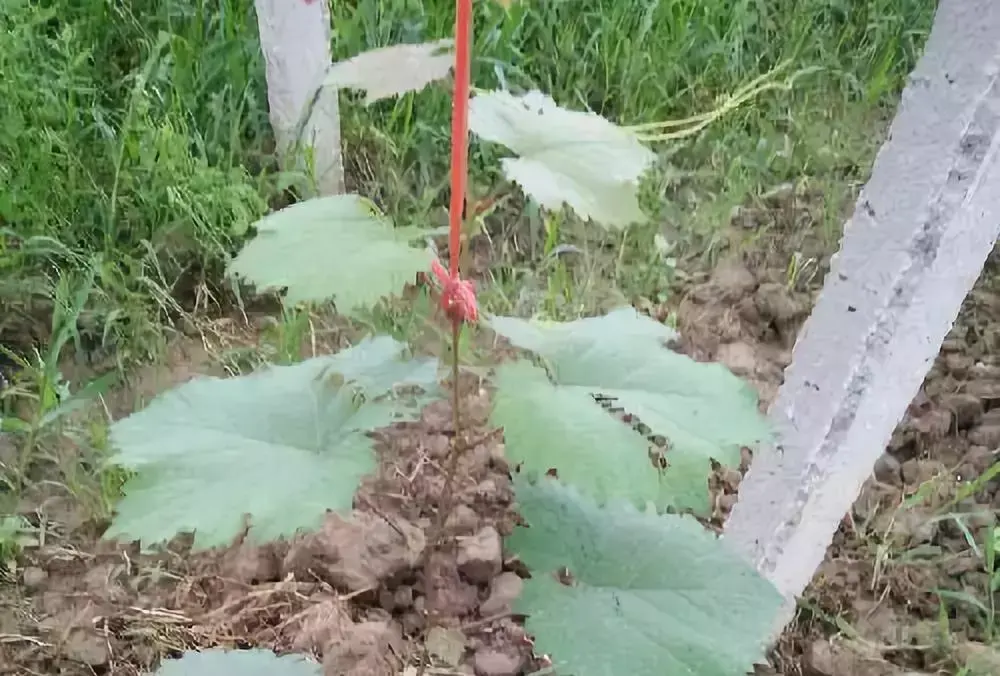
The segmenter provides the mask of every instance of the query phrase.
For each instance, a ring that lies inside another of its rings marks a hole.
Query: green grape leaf
[[[110,439],[116,451],[110,462],[137,472],[126,481],[122,500],[106,537],[129,536],[150,544],[165,541],[180,532],[194,532],[196,549],[228,544],[242,530],[244,515],[250,515],[250,539],[263,542],[320,525],[326,510],[349,510],[361,477],[375,470],[374,450],[368,432],[417,412],[416,404],[437,391],[437,362],[433,360],[401,360],[404,346],[385,336],[366,341],[335,355],[311,359],[291,366],[271,367],[241,378],[197,378],[158,397],[146,408],[112,425]],[[408,397],[401,385],[423,387],[424,395]]]
[[[659,478],[648,455],[648,443],[631,428],[600,409],[586,388],[557,386],[551,383],[544,370],[524,361],[501,365],[493,378],[497,389],[493,403],[492,421],[503,428],[508,458],[522,466],[522,470],[534,476],[556,469],[559,477],[602,502],[612,498],[629,498],[642,501],[657,501],[660,493]]]
[[[304,656],[294,655],[277,656],[269,650],[260,649],[240,650],[211,649],[203,651],[187,651],[180,658],[164,660],[153,676],[219,676],[224,674],[228,676],[322,676],[322,669],[320,665]]]
[[[520,479],[516,483],[517,500],[528,527],[516,529],[506,544],[533,572],[515,606],[515,612],[527,614],[526,628],[535,638],[535,651],[551,656],[556,672],[587,676],[655,676],[687,674],[693,676],[734,676],[752,671],[752,665],[761,658],[782,599],[776,590],[728,547],[691,517],[641,512],[623,503],[600,507],[570,487],[546,478],[533,483]]]
[[[541,355],[571,353],[579,349],[602,350],[611,359],[620,351],[635,343],[648,344],[666,344],[678,338],[677,331],[640,313],[631,306],[624,306],[612,310],[601,316],[581,318],[571,322],[536,320],[527,321],[521,318],[497,316],[489,316],[489,324],[492,329],[518,347]]]
[[[400,291],[405,283],[412,282],[416,273],[429,270],[432,258],[430,250],[411,247],[408,242],[423,235],[421,231],[409,228],[395,229],[389,220],[376,214],[372,206],[357,195],[349,194],[310,199],[272,213],[255,224],[257,234],[231,262],[228,273],[253,283],[259,292],[287,289],[285,300],[288,305],[334,299],[339,311],[346,314],[375,303],[385,296]]]
[[[608,121],[595,113],[574,111],[561,108],[548,96],[536,90],[517,97],[503,90],[476,95],[470,102],[470,129],[483,139],[506,146],[521,157],[503,159],[502,165],[508,178],[521,186],[526,193],[546,209],[558,211],[567,203],[582,219],[589,219],[603,226],[620,228],[647,220],[639,205],[637,189],[640,178],[655,162],[655,154],[640,143],[635,134]]]
[[[756,394],[722,365],[698,363],[663,346],[674,335],[673,331],[627,307],[599,317],[558,324],[507,317],[490,317],[489,325],[516,346],[533,352],[544,360],[552,381],[546,386],[540,374],[520,365],[508,364],[498,368],[493,423],[504,428],[509,458],[534,474],[552,470],[599,501],[619,497],[704,513],[709,507],[707,481],[712,459],[732,467],[739,464],[741,446],[753,447],[769,438],[769,427],[758,410]],[[640,434],[615,419],[596,402],[586,405],[591,394],[610,399],[610,405],[633,415],[667,442],[665,470],[655,467],[649,456],[649,444]],[[612,432],[603,418],[623,427],[625,432]],[[533,405],[519,404],[518,398],[534,401]]]
[[[323,85],[339,88],[363,89],[367,92],[365,102],[367,106],[376,101],[423,89],[432,82],[442,79],[448,75],[454,63],[453,40],[444,39],[420,44],[402,44],[370,50],[349,59],[333,64],[327,74]]]

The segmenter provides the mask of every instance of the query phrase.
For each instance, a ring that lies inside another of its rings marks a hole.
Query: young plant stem
[[[451,375],[452,379],[452,409],[453,431],[444,478],[444,482],[430,541],[428,545],[430,549],[436,548],[440,543],[447,518],[451,510],[454,497],[454,488],[459,459],[464,449],[460,434],[460,391],[459,384],[460,364],[458,352],[461,330],[461,323],[453,320],[452,325]]]
[[[452,410],[453,430],[442,490],[427,546],[423,568],[424,592],[429,600],[431,595],[433,572],[433,554],[441,545],[448,516],[452,510],[459,460],[465,447],[460,435],[461,426],[460,409],[460,390],[459,385],[460,363],[458,351],[461,333],[461,321],[452,319],[451,377],[452,381]],[[424,652],[418,668],[417,676],[423,676],[430,657]],[[434,626],[438,619],[434,614],[429,617],[429,626]]]
[[[451,162],[451,177],[449,251],[449,272],[453,282],[458,282],[463,221],[466,215],[466,198],[468,179],[468,124],[471,71],[472,0],[456,0],[455,51],[455,86],[453,102]],[[441,546],[448,516],[452,510],[459,459],[464,450],[464,441],[461,436],[460,397],[459,375],[460,371],[459,350],[463,318],[452,316],[451,354],[453,431],[442,490],[437,511],[425,552],[423,571],[425,597],[430,601],[432,615],[427,623],[433,627],[438,621],[432,600],[434,552]],[[425,648],[418,669],[418,676],[423,676],[430,659]]]
[[[451,277],[457,281],[459,274],[462,226],[465,213],[468,172],[468,119],[470,90],[472,11],[472,0],[456,0],[455,48],[455,87],[453,105],[451,161],[451,189],[449,215],[450,222],[449,243],[449,265]],[[452,317],[452,389],[453,436],[438,513],[429,547],[434,549],[438,546],[453,499],[455,475],[461,450],[460,431],[459,350],[462,320]]]

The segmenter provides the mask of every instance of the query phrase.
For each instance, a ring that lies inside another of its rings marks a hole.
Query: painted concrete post
[[[758,567],[790,601],[782,626],[792,617],[794,597],[802,593],[822,560],[841,519],[850,507],[926,375],[1000,232],[1000,3],[995,0],[941,0],[926,50],[907,86],[887,141],[877,156],[871,178],[859,198],[817,304],[798,339],[784,383],[769,413],[779,435],[774,446],[760,450],[740,489],[739,500],[727,522],[725,538]]]
[[[344,191],[343,167],[337,89],[319,88],[331,63],[331,20],[328,0],[255,0],[262,51],[265,59],[270,119],[277,141],[279,156],[288,161],[294,161],[300,170],[311,166],[317,192],[321,195],[339,194]]]

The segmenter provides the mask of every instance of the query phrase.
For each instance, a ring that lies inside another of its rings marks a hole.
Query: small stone
[[[717,287],[723,300],[736,301],[753,291],[757,283],[755,277],[742,261],[734,257],[720,262],[713,272],[711,280],[713,285]]]
[[[896,671],[886,671],[886,662],[868,646],[859,642],[840,640],[816,639],[808,646],[802,660],[804,676],[887,676]]]
[[[352,592],[375,591],[383,582],[415,568],[425,548],[425,534],[414,525],[404,520],[397,520],[391,523],[377,515],[356,511],[349,516],[328,514],[321,529],[294,540],[282,563],[280,579],[290,575],[299,580],[309,580],[318,577],[337,589]]]
[[[974,468],[970,464],[962,462],[956,467],[954,474],[956,481],[963,482],[974,480],[977,475]]]
[[[753,346],[744,341],[731,342],[720,346],[717,355],[717,360],[731,370],[734,375],[742,377],[753,375],[756,370],[757,356]]]
[[[951,476],[948,468],[942,463],[936,460],[931,460],[911,459],[903,463],[901,467],[901,473],[905,484],[911,488],[936,479],[944,475]]]
[[[496,481],[492,478],[486,478],[478,484],[475,490],[478,496],[488,499],[488,500],[496,498],[499,492]]]
[[[955,652],[960,658],[963,663],[973,669],[971,673],[994,674],[1000,673],[1000,650],[981,643],[970,641],[964,641],[955,646]]]
[[[945,356],[944,360],[945,366],[950,373],[957,378],[964,378],[973,364],[973,359],[965,355],[957,353],[952,353]]]
[[[760,286],[755,295],[756,304],[762,316],[776,321],[780,323],[785,323],[793,321],[808,312],[808,308],[802,303],[796,302],[787,289],[786,285],[775,283],[767,283]]]
[[[411,611],[402,615],[400,622],[403,632],[407,635],[414,635],[420,633],[423,629],[426,623],[426,619],[423,614],[415,611]]]
[[[523,588],[523,580],[514,572],[504,572],[494,578],[489,597],[480,605],[480,612],[482,616],[487,617],[509,611],[513,602],[520,594]]]
[[[62,650],[66,657],[92,667],[102,667],[110,661],[110,654],[107,642],[104,638],[83,630],[71,630],[62,646]]]
[[[226,556],[223,564],[228,576],[245,584],[257,584],[276,581],[280,579],[280,563],[272,548],[266,546],[260,547],[245,543],[238,547],[229,551]]]
[[[985,412],[980,423],[986,425],[1000,425],[1000,408],[995,408]]]
[[[347,627],[353,624],[352,620],[344,603],[336,598],[327,598],[316,603],[297,616],[293,633],[292,648],[298,651],[309,652],[321,652],[328,643],[333,640]]]
[[[996,516],[992,510],[986,509],[975,503],[966,516],[966,523],[969,529],[976,533],[980,531],[984,531],[988,528],[991,529],[996,526]]]
[[[943,438],[949,434],[952,430],[952,415],[951,411],[944,409],[934,409],[912,419],[911,424],[914,430],[932,439],[938,439]]]
[[[735,227],[749,229],[756,229],[759,225],[757,215],[754,210],[748,208],[737,204],[730,212],[729,216],[731,225]]]
[[[500,535],[494,527],[488,525],[472,536],[461,538],[459,542],[457,557],[458,570],[470,581],[477,584],[486,584],[496,575],[500,572],[502,565],[502,544]]]
[[[912,486],[918,483],[920,475],[920,461],[917,459],[911,459],[902,463],[900,470],[903,482],[908,486]]]
[[[197,337],[201,335],[199,328],[193,320],[185,314],[180,318],[179,327],[183,334],[189,337]]]
[[[505,466],[507,462],[505,451],[505,446],[502,442],[498,442],[491,445],[489,449],[491,463],[503,463]]]
[[[941,403],[944,408],[952,412],[957,429],[962,430],[970,428],[979,422],[983,414],[983,404],[981,399],[966,393],[956,393],[943,398]]]
[[[969,442],[976,445],[994,449],[1000,447],[1000,425],[991,424],[989,425],[981,425],[971,430],[968,435]]]
[[[458,666],[461,661],[465,651],[465,635],[460,629],[450,629],[437,626],[431,628],[427,633],[425,644],[428,654],[452,668]]]
[[[736,306],[736,312],[740,319],[748,325],[755,326],[762,323],[759,311],[752,296],[747,296],[740,300]]]
[[[855,518],[860,522],[865,523],[880,514],[885,512],[885,505],[898,501],[899,492],[897,488],[886,483],[867,481],[863,485],[852,507]]]
[[[997,454],[992,450],[984,446],[971,446],[962,459],[962,463],[970,465],[977,476],[986,472],[997,460]]]
[[[790,182],[785,182],[774,187],[764,193],[760,198],[771,208],[776,208],[787,207],[789,202],[793,200],[795,196],[795,185]]]
[[[835,676],[841,673],[837,665],[837,657],[831,644],[825,640],[817,639],[810,644],[803,659],[804,665],[807,672],[816,676]]]
[[[395,592],[393,596],[393,604],[396,609],[406,609],[413,606],[414,600],[413,588],[409,586],[400,586]]]
[[[44,569],[33,566],[29,566],[24,569],[22,573],[22,579],[25,589],[29,591],[34,591],[41,587],[48,578],[48,574]]]
[[[892,521],[892,534],[905,540],[910,544],[923,544],[932,542],[939,530],[940,521],[935,520],[931,514],[925,513],[915,508],[899,510]]]
[[[955,353],[960,353],[964,351],[966,347],[966,345],[960,336],[953,336],[949,333],[949,337],[944,340],[941,347],[941,352],[946,354]],[[958,330],[959,326],[954,329]]]
[[[894,486],[899,486],[901,483],[901,463],[892,455],[884,452],[876,462],[874,469],[875,476],[879,481]]]
[[[323,649],[323,673],[341,676],[369,676],[373,674],[392,674],[399,673],[400,667],[398,656],[403,654],[403,639],[395,625],[389,622],[369,621],[343,627],[342,631],[332,636]]]
[[[985,400],[992,401],[996,401],[1000,400],[1000,382],[993,380],[978,380],[970,382],[966,385],[966,392],[975,397]]]
[[[990,380],[1000,380],[1000,365],[990,364],[981,361],[977,361],[972,368],[972,378]]]
[[[457,535],[465,535],[473,533],[479,524],[479,518],[476,512],[470,506],[463,504],[457,504],[452,510],[446,521],[446,528],[451,532]]]
[[[378,603],[381,608],[389,612],[393,612],[395,608],[395,601],[393,591],[383,587],[378,592]]]
[[[476,676],[518,676],[524,663],[524,657],[520,654],[511,654],[489,648],[482,648],[475,653],[474,660],[474,669]]]
[[[979,570],[981,563],[979,559],[971,552],[964,552],[954,557],[944,559],[942,566],[944,573],[952,577],[959,577],[973,571]]]

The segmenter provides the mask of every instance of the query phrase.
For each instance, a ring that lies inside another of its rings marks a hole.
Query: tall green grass
[[[250,1],[142,0],[127,3],[92,0],[9,1],[0,10],[0,171],[0,280],[0,341],[17,344],[17,332],[52,305],[58,280],[82,271],[96,270],[96,282],[81,323],[93,340],[139,356],[155,348],[160,323],[183,309],[195,287],[211,281],[217,265],[249,223],[266,210],[264,183],[251,176],[246,167],[261,163],[268,141],[263,69]]]
[[[0,251],[0,341],[11,344],[18,327],[51,311],[58,279],[95,278],[81,324],[96,342],[111,345],[123,356],[143,356],[157,345],[161,324],[217,290],[219,263],[236,248],[247,225],[264,212],[275,189],[265,170],[271,166],[263,66],[251,0],[7,0],[0,8]],[[896,96],[930,25],[935,3],[925,0],[521,0],[506,11],[495,2],[477,2],[474,77],[477,87],[540,88],[565,106],[592,109],[622,124],[680,118],[712,108],[717,99],[787,59],[809,72],[791,93],[771,92],[689,141],[661,147],[664,170],[653,187],[658,221],[711,240],[734,204],[779,182],[813,177],[830,192],[832,204],[866,173],[875,145],[872,122]],[[426,222],[432,209],[444,204],[450,98],[444,87],[366,108],[349,102],[343,108],[349,179],[401,221]],[[335,59],[397,42],[415,42],[452,35],[453,0],[336,0],[332,3]],[[477,147],[473,160],[474,186],[496,182],[497,149]]]
[[[669,170],[658,187],[671,219],[709,235],[746,196],[784,181],[813,177],[841,184],[864,178],[879,137],[871,131],[887,104],[893,104],[922,47],[936,4],[931,0],[520,0],[507,11],[495,2],[475,2],[474,84],[483,88],[541,89],[565,107],[588,108],[624,125],[682,118],[713,108],[719,98],[789,59],[794,70],[808,71],[791,93],[770,92],[692,140],[661,148]],[[367,108],[345,107],[345,134],[354,151],[348,159],[367,187],[392,210],[418,214],[441,198],[450,105],[447,91],[440,89]],[[347,57],[373,47],[445,37],[453,33],[453,0],[361,0],[334,3],[335,58]],[[481,181],[490,182],[497,166],[493,152],[478,152],[472,163]]]

